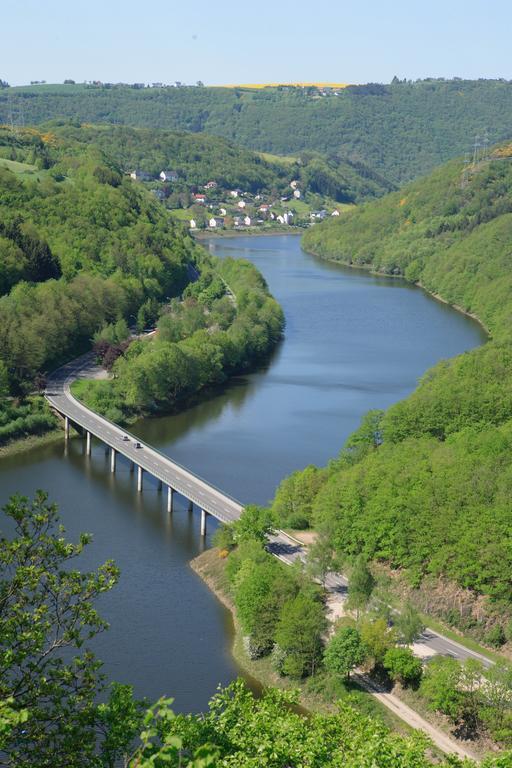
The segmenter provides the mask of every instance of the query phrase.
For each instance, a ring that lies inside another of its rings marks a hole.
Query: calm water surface
[[[248,258],[262,271],[273,293],[284,308],[287,323],[285,339],[265,369],[236,380],[214,396],[176,416],[142,421],[132,431],[244,502],[267,503],[283,475],[311,463],[322,464],[335,455],[367,409],[385,407],[408,394],[424,371],[436,362],[481,344],[486,339],[478,324],[402,282],[381,279],[314,259],[302,251],[297,237],[252,237],[208,240],[205,245],[216,255]],[[93,533],[95,539],[81,565],[91,568],[112,557],[123,571],[119,585],[102,600],[101,608],[112,627],[96,641],[95,648],[109,678],[133,683],[137,694],[151,697],[174,696],[177,711],[201,711],[219,683],[226,684],[238,674],[230,653],[232,625],[230,616],[188,566],[188,561],[201,551],[198,515],[188,513],[185,501],[179,497],[172,521],[165,512],[165,498],[148,479],[143,495],[137,495],[127,464],[119,462],[116,476],[110,476],[102,446],[94,445],[92,458],[85,458],[82,441],[76,438],[65,448],[63,442],[0,461],[0,504],[16,491],[29,495],[43,487],[59,505],[68,533],[74,537],[83,530]]]

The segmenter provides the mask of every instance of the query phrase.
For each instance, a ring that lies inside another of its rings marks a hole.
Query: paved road
[[[493,662],[488,658],[478,652],[473,651],[427,627],[416,642],[429,649],[434,654],[446,655],[461,661],[471,658],[478,660],[486,667],[491,666]],[[273,554],[287,564],[291,564],[298,559],[306,563],[307,555],[307,548],[302,543],[283,532],[279,532],[276,536],[271,537],[267,549]],[[328,573],[325,582],[325,586],[328,592],[345,595],[348,591],[348,580],[342,575],[338,573]]]
[[[74,398],[70,391],[70,383],[78,378],[96,378],[100,369],[95,365],[93,355],[89,353],[56,370],[48,379],[45,395],[50,404],[58,411],[124,456],[222,522],[232,522],[240,517],[243,507],[239,502],[137,438],[89,409]],[[128,441],[123,440],[124,435],[128,436]],[[136,448],[137,443],[142,447]]]

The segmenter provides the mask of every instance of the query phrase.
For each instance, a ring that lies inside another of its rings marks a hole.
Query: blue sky
[[[215,3],[211,0],[102,0],[17,0],[3,4],[1,19],[0,56],[0,77],[15,85],[43,79],[49,82],[60,82],[64,79],[153,82],[158,81],[215,84],[279,81],[389,82],[394,74],[413,79],[426,76],[497,77],[512,79],[512,58],[509,53],[512,16],[512,3],[501,0],[424,0],[391,0],[387,2],[331,0],[281,0],[277,2],[229,0]]]

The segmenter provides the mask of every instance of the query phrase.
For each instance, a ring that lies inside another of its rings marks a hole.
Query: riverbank
[[[300,706],[309,713],[332,713],[337,711],[337,701],[344,698],[349,698],[351,704],[360,712],[378,718],[388,727],[403,734],[410,733],[410,729],[400,718],[393,715],[387,708],[380,704],[355,683],[349,687],[345,687],[341,684],[333,686],[332,679],[327,687],[325,680],[319,675],[304,681],[291,680],[280,676],[273,668],[269,657],[253,660],[248,657],[244,649],[243,634],[236,616],[235,608],[229,592],[229,586],[225,571],[226,559],[222,558],[217,548],[210,548],[189,562],[190,567],[207,585],[220,602],[231,612],[234,626],[234,638],[232,648],[232,655],[241,670],[264,687],[276,687],[286,690],[295,689],[299,691]]]
[[[59,427],[40,435],[29,435],[12,441],[0,447],[0,459],[10,456],[16,455],[30,450],[36,448],[52,444],[57,442],[63,439],[63,430]]]
[[[285,235],[289,236],[302,237],[304,233],[302,227],[299,232],[290,231],[290,227],[277,227],[274,229],[263,230],[259,229],[245,229],[241,232],[240,230],[206,230],[198,231],[194,230],[190,231],[191,236],[196,240],[200,241],[215,238],[223,239],[224,238],[238,238],[248,236],[274,236]]]

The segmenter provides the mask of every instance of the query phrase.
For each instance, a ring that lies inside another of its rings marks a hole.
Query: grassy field
[[[18,175],[28,175],[35,176],[38,178],[44,175],[44,171],[39,171],[35,165],[28,164],[10,160],[5,158],[0,158],[0,167],[4,167],[10,170],[14,173]]]

